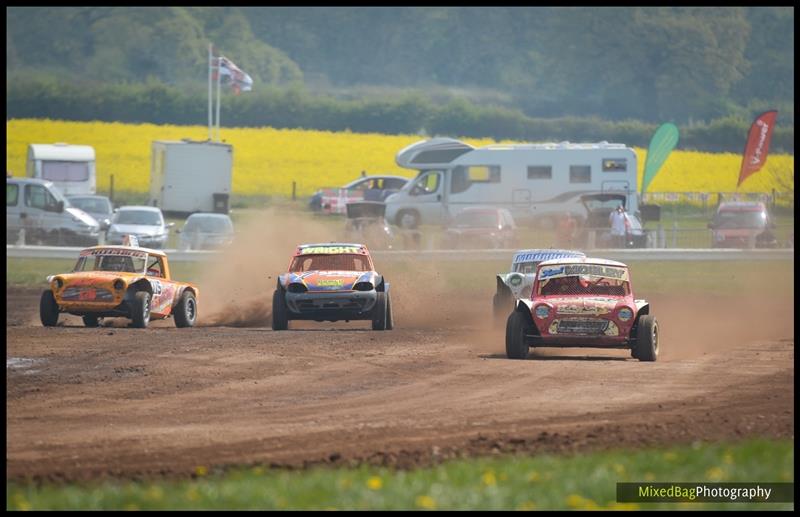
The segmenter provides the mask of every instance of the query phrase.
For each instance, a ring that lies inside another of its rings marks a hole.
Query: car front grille
[[[608,326],[608,321],[600,319],[564,319],[559,322],[557,329],[559,334],[573,334],[590,335],[603,334]]]
[[[63,292],[61,296],[62,300],[69,301],[85,301],[89,302],[96,301],[101,301],[105,302],[115,300],[112,292],[107,289],[90,287],[68,287]]]

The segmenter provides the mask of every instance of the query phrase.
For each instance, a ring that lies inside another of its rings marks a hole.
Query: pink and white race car
[[[631,285],[629,267],[622,263],[604,259],[583,257],[555,259],[541,262],[538,266],[530,298],[520,298],[514,310],[507,319],[506,332],[506,354],[511,359],[526,359],[530,347],[574,347],[630,349],[632,357],[644,361],[656,361],[658,354],[658,328],[655,316],[650,314],[650,306],[646,300],[635,299]]]

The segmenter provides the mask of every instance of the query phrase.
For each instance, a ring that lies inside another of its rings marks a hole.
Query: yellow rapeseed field
[[[362,171],[413,176],[415,172],[397,167],[394,159],[398,150],[422,138],[417,135],[390,135],[265,128],[221,128],[222,139],[234,146],[233,193],[241,195],[259,195],[290,196],[293,180],[297,182],[297,195],[306,196],[323,187],[339,186],[359,176]],[[141,193],[149,190],[151,159],[151,141],[156,140],[207,139],[207,126],[183,126],[94,122],[77,122],[35,119],[15,119],[7,121],[7,170],[17,176],[24,176],[27,144],[61,142],[90,145],[96,149],[98,192],[109,191],[110,175],[114,175],[115,190]],[[674,151],[648,188],[649,192],[735,192],[741,158],[739,154]],[[746,181],[738,191],[745,192],[787,191],[793,188],[794,156],[771,154],[765,167]],[[640,182],[647,150],[636,148]],[[476,146],[491,144],[494,140],[465,138],[466,142]]]

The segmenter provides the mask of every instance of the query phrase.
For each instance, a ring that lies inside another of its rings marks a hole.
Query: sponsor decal
[[[613,266],[609,266],[590,264],[577,264],[573,265],[566,265],[547,267],[540,269],[540,278],[543,279],[562,276],[595,276],[623,280],[627,280],[627,269]]]
[[[513,264],[524,262],[540,262],[553,259],[568,258],[575,258],[584,257],[585,253],[579,252],[553,251],[547,251],[545,252],[529,252],[519,253],[514,256],[512,263]]]
[[[300,251],[300,255],[317,254],[336,254],[355,253],[359,253],[360,248],[355,246],[317,246],[313,247],[302,248]]]
[[[602,315],[610,313],[612,309],[608,306],[600,305],[589,305],[589,306],[573,304],[566,305],[557,307],[557,313],[562,314],[596,315]]]
[[[344,284],[344,279],[321,279],[316,282],[317,285],[321,287],[342,287]]]
[[[102,255],[109,256],[127,256],[144,258],[148,255],[144,252],[121,248],[106,248],[102,249],[90,249],[81,251],[80,256],[98,256]]]

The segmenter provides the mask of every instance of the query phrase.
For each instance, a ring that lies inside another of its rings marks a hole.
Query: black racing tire
[[[132,325],[135,328],[146,328],[150,321],[150,303],[151,297],[149,292],[145,291],[137,291],[135,294],[131,304],[132,314],[131,313]]]
[[[508,358],[513,359],[526,359],[529,352],[529,347],[525,340],[525,335],[531,328],[530,323],[520,311],[515,310],[508,316],[506,327],[506,353]]]
[[[84,315],[82,318],[85,327],[91,328],[95,328],[99,326],[99,319],[97,316],[91,315]]]
[[[40,300],[40,318],[43,326],[47,327],[56,326],[58,322],[59,314],[59,307],[51,290],[46,290],[42,292]]]
[[[381,331],[387,330],[388,312],[388,295],[384,292],[378,292],[376,302],[372,312],[372,330]]]
[[[273,294],[272,317],[272,327],[273,331],[288,330],[288,309],[285,298],[285,292],[281,289],[276,289]]]
[[[182,294],[173,312],[176,327],[181,328],[193,327],[197,320],[197,302],[194,293],[186,289]]]
[[[638,323],[636,349],[635,357],[641,361],[647,361],[651,362],[657,360],[659,350],[658,343],[658,326],[655,316],[649,314],[641,316]]]
[[[392,310],[390,297],[388,293],[386,293],[387,314],[386,319],[386,330],[393,330],[393,314]]]

